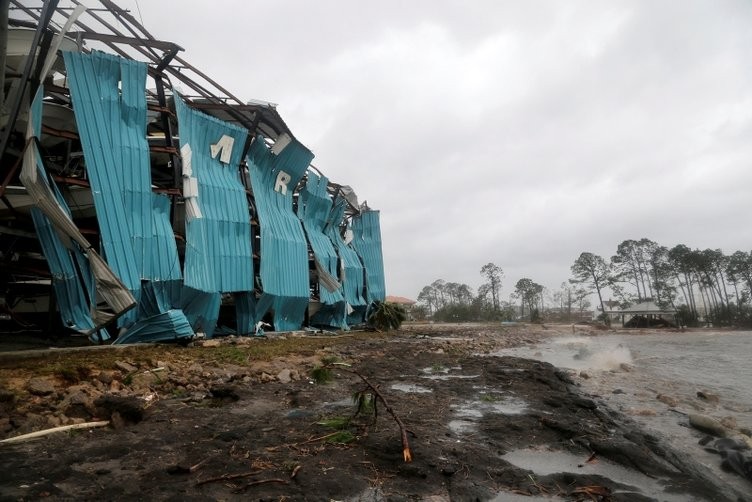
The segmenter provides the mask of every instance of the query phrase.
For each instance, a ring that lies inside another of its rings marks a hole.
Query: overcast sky
[[[570,265],[583,250],[610,257],[622,240],[647,237],[667,246],[682,243],[694,248],[720,248],[729,253],[752,248],[752,226],[749,222],[752,142],[752,1],[439,1],[206,1],[120,0],[158,38],[181,44],[184,57],[241,98],[273,101],[295,135],[315,153],[314,164],[334,182],[348,184],[381,215],[387,294],[415,297],[423,286],[439,278],[477,287],[482,281],[478,270],[491,261],[505,270],[502,297],[507,298],[519,278],[528,277],[554,290],[570,276]]]

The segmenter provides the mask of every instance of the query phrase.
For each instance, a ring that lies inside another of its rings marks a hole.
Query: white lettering
[[[231,155],[234,144],[234,138],[227,135],[223,135],[217,143],[210,145],[211,153],[211,157],[215,158],[219,155],[220,162],[227,164],[230,162]]]
[[[192,176],[192,150],[189,143],[187,143],[182,146],[180,151],[182,159],[182,172],[183,176],[188,177]]]
[[[280,170],[277,176],[274,188],[274,191],[283,194],[281,195],[286,195],[287,191],[287,185],[291,180],[291,176],[287,173]]]

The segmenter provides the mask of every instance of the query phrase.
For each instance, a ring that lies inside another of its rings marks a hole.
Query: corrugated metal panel
[[[196,333],[202,332],[206,337],[211,338],[216,327],[221,301],[221,293],[208,293],[200,291],[187,287],[183,287],[181,302],[182,309]]]
[[[364,297],[365,283],[363,264],[356,252],[350,245],[346,244],[340,233],[340,225],[344,220],[345,210],[347,203],[343,198],[337,198],[334,203],[326,230],[327,234],[335,245],[341,261],[341,279],[343,287],[344,298],[350,306],[355,307],[366,306],[366,301]],[[362,322],[362,318],[358,320]]]
[[[195,179],[198,192],[195,197],[185,194],[191,200],[186,205],[194,204],[198,212],[186,216],[185,285],[207,293],[253,291],[253,267],[250,218],[246,194],[240,178],[239,165],[247,134],[246,130],[189,108],[180,97],[175,98],[185,181]]]
[[[144,95],[146,67],[144,63],[129,62],[108,54],[97,52],[89,54],[65,52],[64,56],[78,131],[81,139],[100,229],[101,242],[107,262],[138,300],[140,293],[140,282],[144,256],[141,242],[144,238],[144,227],[148,224],[151,233],[151,198],[148,148],[145,138],[146,121],[136,124],[131,109],[137,99],[132,96],[137,84],[123,81],[123,99],[118,88],[122,69],[124,78],[139,79],[144,108],[146,103]],[[143,142],[133,139],[140,134]],[[137,243],[138,253],[133,251]],[[140,65],[141,71],[133,68]]]
[[[271,303],[274,310],[274,327],[278,330],[298,329],[302,325],[309,296],[309,280],[307,244],[301,223],[293,211],[293,190],[304,174],[313,157],[312,153],[295,139],[276,155],[272,154],[262,138],[258,136],[252,144],[249,152],[248,161],[253,191],[260,224],[260,276],[264,295],[257,306],[257,318],[263,317],[267,303]]]
[[[26,149],[23,155],[23,164],[20,175],[20,180],[34,201],[37,208],[47,217],[61,237],[76,242],[86,253],[86,257],[79,253],[73,255],[79,263],[80,269],[85,270],[84,262],[92,272],[98,295],[112,310],[116,316],[121,315],[134,307],[136,303],[134,297],[120,279],[96,252],[71,219],[69,213],[60,203],[50,184],[42,174],[45,170],[35,142],[31,142],[30,147]],[[42,125],[35,121],[39,118],[39,109],[41,105],[41,91],[36,97],[33,113],[30,109],[31,124],[35,125],[37,135]],[[91,315],[96,324],[100,326],[110,321],[113,315],[98,309],[93,309]],[[26,136],[27,141],[34,137],[34,130],[28,129]],[[91,289],[91,285],[87,281],[88,277],[83,277],[85,287]]]
[[[385,301],[385,283],[379,215],[379,211],[364,211],[352,218],[352,228],[354,233],[353,246],[362,260],[366,271],[366,298],[368,302]]]
[[[152,198],[152,228],[155,236],[152,241],[154,248],[151,253],[150,267],[147,273],[147,278],[153,281],[173,281],[182,279],[177,247],[172,226],[170,222],[170,206],[171,202],[169,196],[153,193]]]
[[[245,292],[233,294],[236,308],[236,326],[238,335],[250,335],[255,334],[256,312],[256,303],[254,294],[250,292]]]
[[[302,222],[317,264],[317,270],[319,274],[319,298],[322,304],[331,308],[322,307],[311,319],[311,323],[315,325],[337,326],[343,329],[347,329],[346,316],[346,306],[342,291],[342,286],[339,282],[338,263],[338,257],[331,240],[324,232],[332,207],[332,201],[328,194],[327,187],[329,180],[325,177],[319,177],[315,173],[309,172],[304,186],[300,192],[298,203],[298,214]],[[328,280],[323,280],[324,274]]]
[[[91,314],[95,306],[94,278],[88,261],[84,256],[77,244],[70,242],[70,246],[66,247],[48,217],[37,207],[31,209],[31,214],[41,247],[50,268],[52,284],[54,288],[58,307],[64,325],[69,328],[91,336],[92,341],[103,341],[110,338],[106,330],[98,330]],[[32,103],[29,115],[34,134],[37,138],[41,135],[42,97],[41,87]],[[61,208],[70,219],[70,211],[64,198],[53,181],[47,180]],[[41,178],[46,179],[43,166],[37,164],[37,169]],[[41,156],[36,154],[37,162],[41,162]],[[37,144],[30,144],[29,148],[37,148]]]
[[[182,310],[170,310],[148,318],[138,320],[125,334],[118,337],[112,345],[134,343],[159,342],[165,342],[178,340],[185,337],[189,337],[193,335],[192,328]]]
[[[178,281],[159,281],[144,283],[139,309],[139,320],[129,328],[126,333],[118,337],[114,344],[172,341],[185,338],[191,338],[194,334],[188,319],[182,310],[171,308],[171,292],[167,284],[171,283],[180,285]]]
[[[64,54],[76,119],[100,228],[100,237],[107,261],[141,304],[119,323],[129,326],[129,331],[119,337],[118,342],[192,336],[192,330],[186,329],[187,320],[182,312],[173,310],[172,301],[161,301],[161,295],[173,286],[180,276],[177,248],[169,221],[169,199],[152,193],[149,151],[146,135],[146,100],[145,93],[147,64],[93,51],[89,54],[71,53]],[[157,281],[152,284],[147,283],[143,292],[141,280]],[[155,290],[160,292],[160,302],[154,296]],[[171,282],[171,286],[157,284],[164,281]]]
[[[71,252],[60,241],[59,237],[46,216],[36,208],[32,208],[31,213],[39,240],[44,254],[49,266],[58,306],[63,323],[67,327],[85,334],[90,334],[95,331],[96,326],[90,315],[90,310],[93,305],[91,300],[94,296],[91,291],[85,291],[85,284],[78,275]],[[110,337],[103,331],[104,340]],[[87,273],[91,273],[87,266]]]

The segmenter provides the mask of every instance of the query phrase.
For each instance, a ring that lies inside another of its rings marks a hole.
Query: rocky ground
[[[580,377],[536,361],[493,355],[503,348],[534,343],[545,337],[571,334],[571,326],[412,325],[396,333],[353,333],[340,336],[272,335],[266,339],[233,338],[200,342],[188,347],[153,346],[16,353],[0,357],[0,437],[10,438],[49,428],[107,420],[108,426],[70,430],[19,443],[0,443],[0,500],[113,500],[433,500],[531,500],[530,496],[568,500],[744,500],[744,495],[725,488],[696,465],[578,387]],[[524,463],[562,457],[576,459],[570,471],[538,474]],[[356,417],[353,395],[376,398],[375,414],[367,401]],[[404,425],[412,461],[407,463],[397,417]],[[580,326],[579,334],[598,335],[594,328]]]

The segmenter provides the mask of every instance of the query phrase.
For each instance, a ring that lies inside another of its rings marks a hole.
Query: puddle
[[[426,379],[438,381],[443,381],[451,379],[472,379],[477,378],[481,375],[456,375],[443,374],[439,375],[429,375],[421,376],[421,378]]]
[[[453,420],[448,423],[449,430],[456,434],[464,434],[477,431],[477,424],[471,421],[465,420]]]
[[[456,415],[464,417],[482,418],[484,414],[493,413],[507,415],[517,415],[524,414],[528,409],[527,402],[520,400],[503,398],[503,396],[490,401],[479,400],[473,401],[467,401],[461,405],[453,405]]]
[[[518,415],[526,412],[528,408],[527,403],[521,400],[499,396],[493,396],[489,401],[483,400],[465,401],[464,403],[451,405],[453,412],[457,419],[449,422],[448,426],[451,431],[456,434],[460,434],[477,431],[477,422],[488,414]],[[492,396],[489,394],[483,394],[487,396]]]
[[[399,383],[391,385],[391,389],[400,391],[408,393],[431,393],[434,392],[430,389],[419,385],[411,384],[404,384]]]
[[[506,461],[520,468],[533,471],[537,475],[542,476],[559,473],[572,473],[590,475],[599,475],[610,479],[616,482],[633,487],[635,492],[669,502],[680,502],[688,500],[686,494],[679,495],[664,492],[659,480],[653,479],[638,472],[630,470],[602,458],[597,459],[597,462],[585,463],[588,455],[576,455],[563,451],[557,451],[526,449],[512,451],[500,457]]]
[[[507,415],[520,415],[525,413],[528,409],[527,404],[523,401],[510,401],[495,403],[490,403],[489,405],[490,409],[497,413]]]
[[[460,417],[477,418],[483,418],[483,412],[479,409],[470,405],[466,405],[464,406],[460,406],[455,409],[455,414]]]
[[[422,368],[421,372],[425,374],[420,378],[438,381],[443,381],[451,379],[470,379],[479,378],[479,374],[472,375],[450,374],[451,371],[461,371],[463,367],[459,366],[449,367],[437,366]]]

